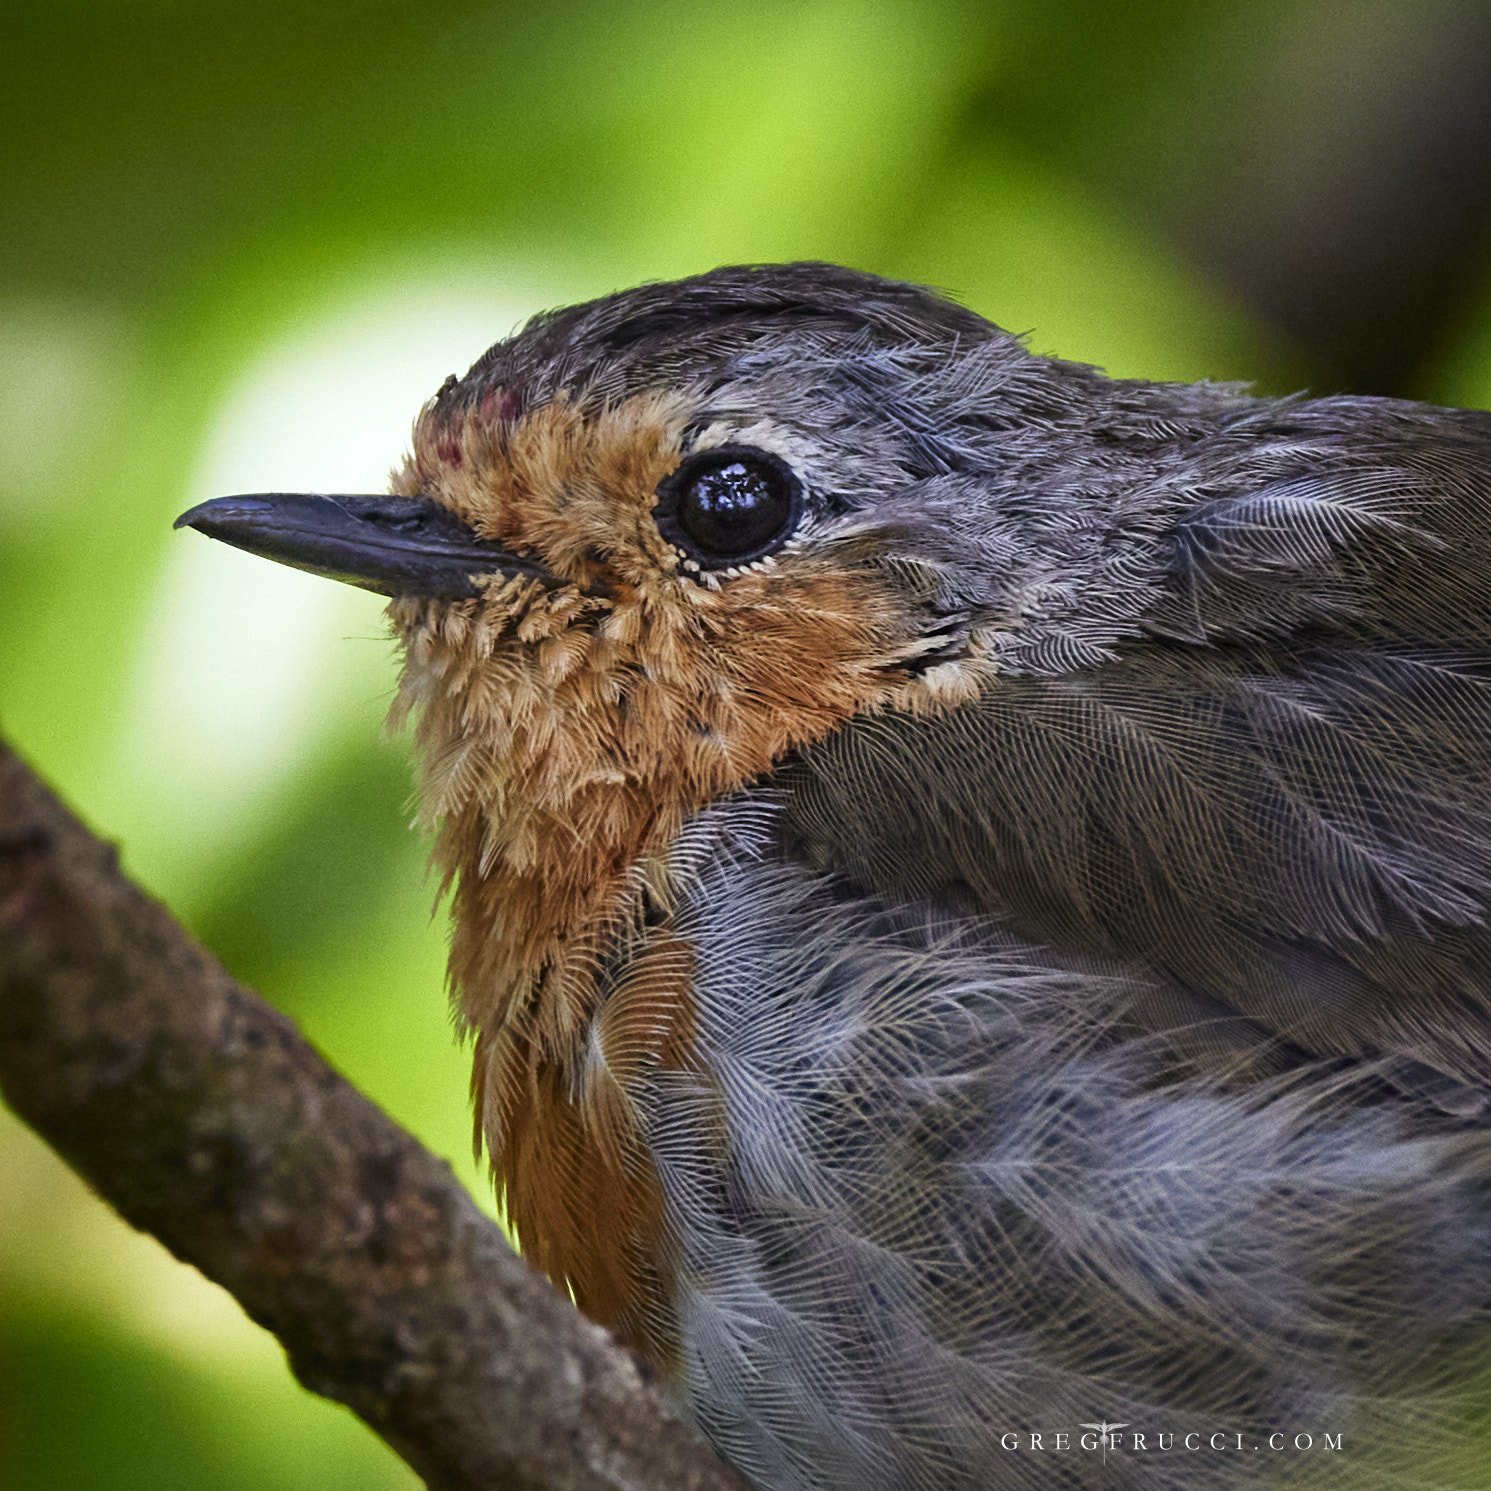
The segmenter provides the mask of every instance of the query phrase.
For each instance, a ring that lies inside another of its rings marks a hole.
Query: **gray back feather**
[[[681,1388],[701,1427],[731,1460],[771,1491],[947,1491],[1094,1485],[1210,1491],[1261,1484],[1256,1453],[1066,1455],[1050,1452],[1054,1433],[1103,1419],[1154,1434],[1244,1434],[1249,1445],[1304,1428],[1344,1436],[1342,1454],[1266,1456],[1267,1483],[1363,1488],[1476,1483],[1428,1457],[1467,1432],[1491,1357],[1491,1149],[1483,1132],[1457,1132],[1431,1108],[1388,1097],[1369,1073],[1316,1064],[1248,1086],[1188,1065],[1161,1041],[1133,1037],[1129,1007],[1147,991],[1121,968],[1065,963],[986,919],[869,901],[776,855],[781,801],[759,797],[714,809],[691,827],[678,855],[685,884],[674,925],[699,949],[699,1073],[657,1073],[641,1105],[677,1239],[685,1357]],[[1047,1452],[1031,1452],[1029,1433],[1044,1433]]]
[[[860,719],[795,763],[784,776],[793,851],[883,894],[925,896],[1006,916],[1019,932],[1071,951],[1115,956],[1157,981],[1160,1024],[1228,1014],[1312,1053],[1400,1057],[1403,1077],[1463,1107],[1491,1083],[1491,419],[1376,400],[1268,406],[1232,419],[1193,452],[1184,506],[1171,479],[1154,505],[1168,516],[1159,532],[1122,545],[1136,579],[1113,604],[1133,611],[1102,634],[1088,609],[1071,620],[1062,606],[1008,631],[1001,676],[975,701],[942,720],[889,716]]]

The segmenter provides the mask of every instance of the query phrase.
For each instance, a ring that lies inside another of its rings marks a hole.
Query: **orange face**
[[[670,779],[695,807],[759,775],[791,747],[816,738],[854,713],[908,691],[904,667],[926,646],[902,599],[846,545],[818,551],[788,539],[781,550],[746,565],[701,571],[658,528],[658,489],[683,458],[689,411],[681,399],[647,395],[588,416],[561,399],[512,424],[464,410],[453,417],[427,410],[397,489],[432,497],[485,538],[534,558],[565,583],[554,589],[494,576],[478,599],[456,603],[397,602],[393,615],[410,648],[413,701],[452,689],[465,695],[461,732],[508,745],[507,732],[541,734],[564,762],[564,781],[576,790],[595,778],[610,787],[645,784],[653,798]],[[690,455],[723,444],[730,433],[714,427],[689,441]],[[759,426],[749,432],[754,444],[773,439]],[[437,791],[436,817],[453,805]]]

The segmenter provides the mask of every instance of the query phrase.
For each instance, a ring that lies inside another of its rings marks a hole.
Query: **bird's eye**
[[[794,530],[801,513],[801,484],[791,470],[776,456],[751,447],[715,447],[689,456],[659,486],[655,517],[662,535],[706,568],[733,565],[757,559],[779,547]]]

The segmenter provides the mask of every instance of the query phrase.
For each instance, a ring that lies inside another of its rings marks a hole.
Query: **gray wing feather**
[[[1491,1081],[1491,420],[1445,413],[1431,430],[1412,406],[1372,406],[1372,443],[1351,437],[1361,402],[1304,407],[1268,440],[1246,426],[1234,434],[1258,487],[1240,486],[1236,472],[1200,491],[1155,544],[1150,598],[1103,663],[1063,673],[1005,673],[972,702],[941,719],[888,715],[858,719],[784,772],[790,852],[883,894],[922,896],[1003,916],[1018,933],[1063,949],[1118,958],[1156,980],[1152,1024],[1235,1017],[1232,1026],[1318,1054],[1396,1058],[1403,1082],[1435,1090],[1453,1107]]]
[[[1428,1457],[1466,1431],[1491,1354],[1491,1159],[1484,1130],[1460,1131],[1425,1105],[1387,1099],[1366,1072],[1317,1063],[1239,1088],[1177,1065],[1158,1039],[1124,1036],[1127,1006],[1145,990],[1120,968],[1069,965],[985,918],[867,899],[772,852],[780,807],[757,799],[714,807],[686,832],[674,926],[698,951],[699,1062],[688,1071],[656,1072],[640,1105],[676,1239],[684,1359],[680,1387],[703,1431],[759,1485],[782,1491],[980,1491],[991,1486],[1235,1491],[1261,1483],[1348,1488],[1476,1484]],[[1249,1445],[1303,1429],[1345,1436],[1346,1454],[1309,1457],[1173,1450],[1185,1435],[1244,1434]],[[1074,1447],[1084,1424],[1101,1419],[1172,1437],[1172,1454],[1084,1455]],[[1071,1453],[1052,1451],[1056,1431],[1071,1435]]]

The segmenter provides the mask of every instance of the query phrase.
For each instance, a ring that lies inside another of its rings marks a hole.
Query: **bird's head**
[[[408,656],[401,699],[420,713],[427,816],[445,823],[482,804],[485,855],[525,859],[559,816],[583,843],[610,843],[612,818],[675,817],[759,776],[788,753],[867,709],[936,707],[973,689],[990,670],[1105,645],[1092,624],[1115,611],[1102,566],[1124,517],[1113,497],[1124,464],[1151,458],[1164,422],[1116,385],[1083,368],[1038,357],[977,315],[917,288],[819,264],[722,270],[680,283],[649,286],[536,319],[441,389],[417,420],[412,452],[388,497],[257,496],[209,501],[178,521],[255,552],[385,593]]]

